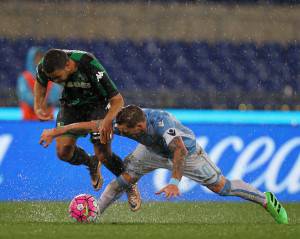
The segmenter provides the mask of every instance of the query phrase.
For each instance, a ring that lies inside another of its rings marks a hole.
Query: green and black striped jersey
[[[78,70],[69,77],[66,82],[62,83],[63,89],[61,100],[62,104],[65,104],[69,106],[83,106],[87,105],[92,106],[101,104],[106,105],[111,98],[119,93],[115,85],[108,75],[106,71],[100,63],[94,56],[93,54],[84,51],[72,50],[63,50],[68,54],[69,58],[76,62]],[[37,79],[39,83],[46,87],[50,79],[46,75],[42,66],[43,58],[37,67]]]

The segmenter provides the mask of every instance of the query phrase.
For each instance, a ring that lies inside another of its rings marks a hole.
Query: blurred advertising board
[[[261,124],[203,123],[184,123],[194,131],[200,144],[207,151],[211,158],[221,169],[224,175],[231,179],[242,179],[264,191],[272,191],[278,195],[279,199],[286,201],[300,201],[300,145],[299,126],[287,124]],[[75,195],[81,193],[90,193],[98,197],[102,191],[94,193],[90,184],[88,171],[82,166],[76,167],[61,161],[56,157],[55,144],[46,149],[42,148],[38,143],[40,135],[43,129],[53,127],[54,123],[27,122],[17,121],[0,121],[0,200],[69,200]],[[144,200],[164,200],[163,196],[156,196],[154,193],[166,184],[170,177],[170,173],[162,168],[140,179],[139,186]],[[180,184],[182,195],[178,200],[237,200],[232,197],[220,197],[210,192],[187,178],[183,178]],[[116,136],[113,142],[113,151],[124,157],[135,148],[136,143],[128,139]],[[88,137],[79,139],[78,143],[90,153],[92,153],[92,146]],[[115,177],[104,168],[102,168],[105,180],[105,185]]]

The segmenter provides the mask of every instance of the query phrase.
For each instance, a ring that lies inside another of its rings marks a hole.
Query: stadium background
[[[227,176],[243,178],[256,185],[262,190],[274,190],[284,201],[300,201],[299,144],[299,113],[300,105],[298,97],[300,70],[300,50],[298,25],[300,21],[300,6],[294,1],[173,1],[0,1],[0,30],[0,102],[3,119],[0,124],[0,200],[66,200],[81,192],[91,192],[88,175],[85,169],[68,166],[56,158],[53,145],[49,150],[44,150],[36,143],[43,128],[52,127],[54,123],[23,122],[19,120],[15,90],[18,73],[22,71],[27,50],[34,45],[59,48],[79,49],[93,52],[100,60],[125,97],[127,104],[133,103],[146,107],[177,109],[182,111],[173,111],[189,126],[194,129],[200,141]],[[142,180],[141,187],[144,200],[161,200],[152,194],[158,187],[155,182],[167,182],[163,170],[158,174],[153,174]],[[181,200],[219,200],[202,189],[183,183],[182,189],[186,190]],[[135,145],[131,141],[117,138],[114,143],[114,150],[123,156]],[[81,140],[81,144],[91,150],[87,140]],[[112,176],[106,172],[106,184]]]

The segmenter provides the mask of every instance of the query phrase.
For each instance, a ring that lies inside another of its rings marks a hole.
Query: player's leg
[[[98,204],[100,213],[102,214],[106,209],[108,207],[114,202],[122,196],[122,194],[127,192],[132,186],[136,184],[140,177],[139,177],[134,174],[130,174],[126,172],[123,172],[120,176],[113,180],[108,184],[103,192],[100,197]],[[140,204],[136,206],[135,207],[139,209],[141,205],[141,200],[135,200]]]
[[[241,180],[230,180],[225,178],[221,173],[220,169],[211,161],[206,153],[201,149],[198,154],[192,155],[186,159],[186,165],[184,175],[200,183],[221,196],[236,196],[259,204],[268,209],[268,210],[277,222],[282,223],[287,223],[287,218],[286,213],[284,209],[280,204],[273,194],[271,194],[274,202],[271,206],[268,201],[266,195],[262,192],[255,188],[251,185]],[[278,211],[276,216],[273,216],[276,213],[270,212],[269,208],[273,207],[274,205]]]
[[[73,165],[79,165],[84,164],[86,163],[86,159],[83,157],[79,157],[80,152],[80,148],[78,151],[76,148],[76,138],[68,135],[64,135],[56,138],[56,151],[57,157],[61,160],[69,163]],[[76,154],[75,152],[76,150]]]
[[[106,144],[101,144],[99,140],[95,140],[96,136],[96,134],[92,134],[92,138],[91,141],[93,142],[94,146],[95,155],[97,156],[98,160],[104,164],[106,168],[110,170],[114,175],[118,177],[119,176],[124,172],[125,168],[124,164],[120,157],[111,151],[111,142],[110,142]],[[126,190],[128,201],[129,206],[132,211],[137,211],[140,207],[141,203],[141,199],[137,184],[131,184]]]
[[[94,133],[91,140],[94,146],[94,151],[97,158],[106,168],[116,176],[119,176],[124,170],[125,169],[124,164],[122,160],[119,156],[112,152],[111,147],[111,141],[106,144],[101,144],[99,140],[96,141],[94,135],[95,135]]]
[[[272,192],[268,192],[264,193],[260,191],[251,185],[247,183],[242,180],[230,180],[222,176],[221,176],[219,181],[214,184],[207,186],[210,190],[222,196],[236,196],[259,204],[265,208],[271,215],[277,223],[282,224],[288,224],[288,217],[285,209]]]
[[[68,135],[64,135],[56,138],[56,150],[58,158],[73,165],[83,165],[87,166],[88,169],[91,177],[92,184],[95,190],[99,190],[101,188],[102,184],[101,178],[99,173],[99,167],[98,162],[99,163],[97,159],[92,157],[88,154],[80,147],[76,145],[76,138]]]
[[[80,147],[76,145],[76,141],[78,137],[86,135],[68,133],[67,134],[60,136],[56,138],[56,147],[57,155],[60,159],[73,165],[85,165],[88,169],[91,177],[91,181],[93,186],[95,190],[99,190],[101,187],[101,181],[99,178],[100,174],[99,173],[99,167],[97,158],[89,155]],[[72,108],[73,107],[62,106],[57,116],[56,123],[57,127],[70,124],[72,123],[84,121],[84,110],[82,115],[80,110]]]
[[[127,156],[124,161],[125,165],[125,172],[121,174],[118,178],[112,181],[106,188],[102,194],[99,201],[99,208],[101,213],[103,213],[107,207],[121,196],[130,186],[134,184],[144,175],[160,167],[156,162],[159,162],[159,160],[156,160],[156,155],[147,150],[145,146],[141,145],[138,145],[134,152]],[[167,159],[164,160],[167,162]]]
[[[225,178],[221,173],[220,169],[211,161],[206,153],[202,150],[197,154],[192,155],[186,158],[186,171],[184,174],[203,185],[209,188],[210,190],[223,196],[229,195],[234,196],[238,196],[244,198],[244,199],[253,201],[263,206],[265,203],[265,198],[264,194],[250,185],[245,183],[241,180],[233,180],[231,181]]]
[[[107,207],[108,207],[115,201],[125,192],[131,187],[136,184],[139,179],[142,175],[138,170],[138,166],[134,166],[138,164],[138,160],[137,156],[142,156],[140,150],[136,149],[133,153],[126,157],[124,161],[126,162],[126,167],[125,171],[116,178],[109,183],[102,194],[101,194],[98,205],[99,205],[99,210],[101,214],[104,212]],[[137,201],[139,202],[138,208],[140,208],[141,204],[141,200]]]
[[[266,198],[264,193],[255,188],[251,185],[247,183],[242,180],[232,180],[226,179],[222,174],[216,183],[207,186],[210,190],[222,196],[237,196],[249,201],[252,201],[264,207],[266,206]]]
[[[125,167],[123,162],[120,157],[111,151],[111,143],[106,144],[104,145],[99,143],[99,142],[94,144],[94,147],[95,153],[100,162],[102,162],[109,171],[110,171],[117,177],[121,176],[121,174],[125,171]],[[140,194],[138,190],[137,184],[130,184],[126,189],[125,191],[127,195],[128,201],[129,206],[132,211],[137,211],[140,207],[141,203],[141,199]]]

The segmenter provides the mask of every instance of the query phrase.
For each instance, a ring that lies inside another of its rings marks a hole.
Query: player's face
[[[59,69],[61,70],[56,70],[53,72],[46,75],[52,80],[50,81],[52,81],[56,83],[60,83],[64,82],[68,79],[69,75],[69,72],[65,69]]]
[[[131,128],[127,127],[124,123],[123,125],[118,125],[117,127],[119,130],[121,134],[121,135],[134,136],[138,136],[144,133],[145,131],[145,130],[142,124],[137,124],[135,127]]]
[[[54,72],[47,74],[47,75],[51,80],[52,81],[56,83],[62,83],[66,81],[73,72],[73,70],[72,65],[70,61],[67,61],[67,62],[64,68],[62,69],[55,70]]]

